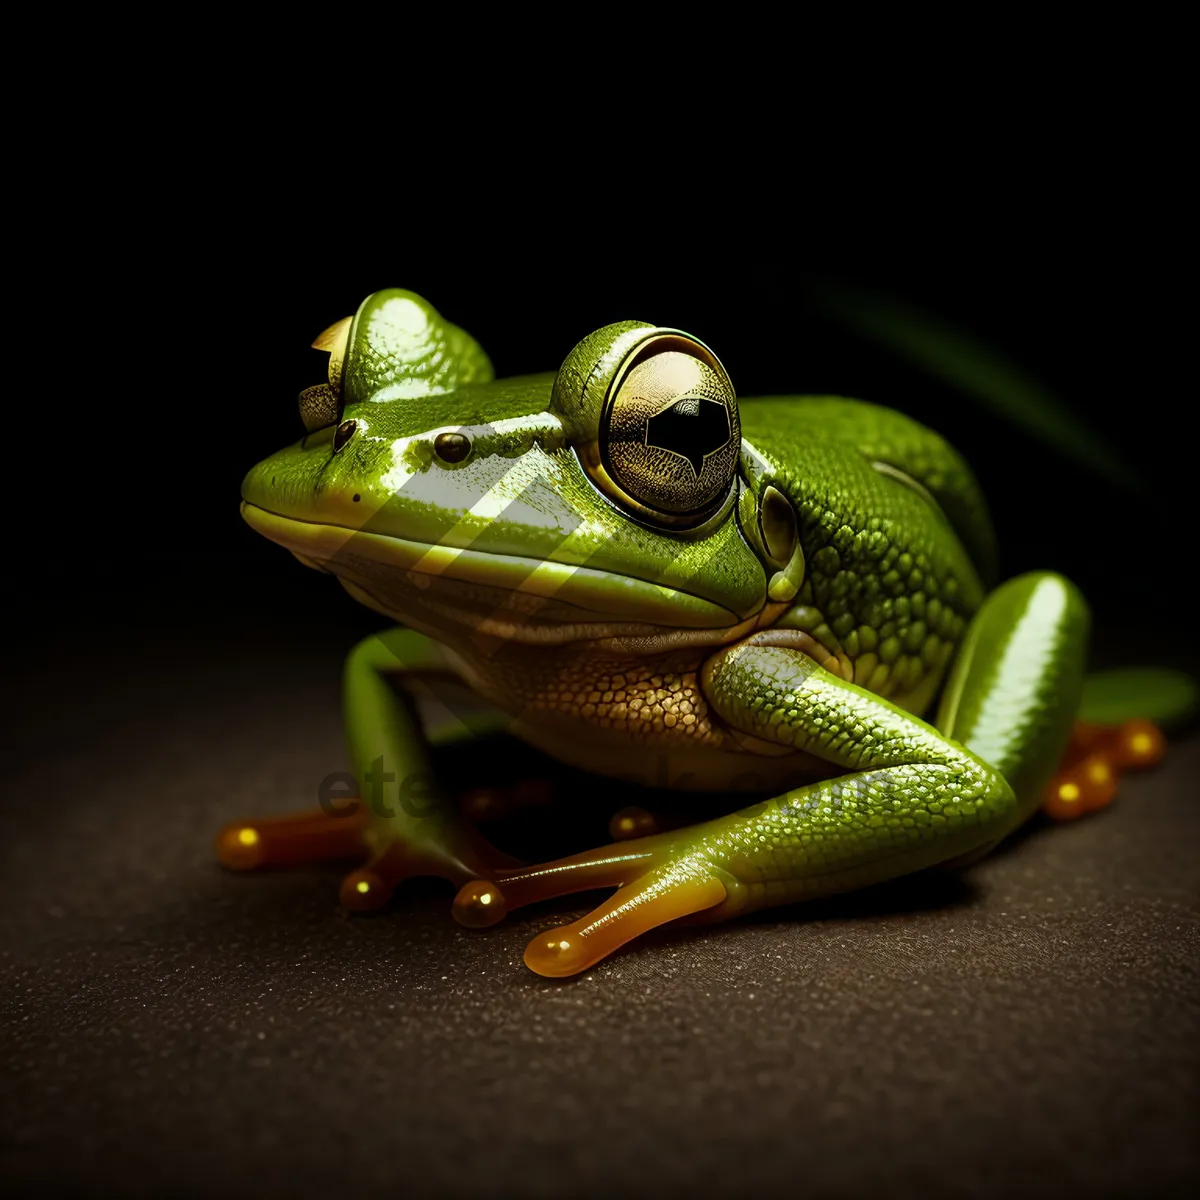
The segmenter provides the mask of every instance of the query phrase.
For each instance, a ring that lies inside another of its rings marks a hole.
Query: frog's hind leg
[[[935,723],[939,730],[962,743],[1005,776],[1017,798],[1016,827],[1034,813],[1068,745],[1082,691],[1090,617],[1082,596],[1069,580],[1049,572],[1033,572],[1009,581],[989,595],[974,618],[946,685]]]
[[[529,944],[524,961],[540,975],[563,976],[585,969],[646,930],[690,914],[716,920],[761,907],[847,891],[984,852],[1029,816],[1065,745],[1079,700],[1088,617],[1079,591],[1058,575],[1033,575],[1014,580],[988,598],[978,614],[954,669],[937,728],[829,672],[807,656],[787,648],[736,645],[713,656],[703,669],[704,691],[714,712],[736,729],[817,755],[848,773],[799,787],[761,804],[684,829],[641,838],[535,867],[500,872],[462,887],[453,906],[459,922],[474,926],[491,925],[508,910],[535,900],[601,887],[617,887],[615,894],[585,918],[542,935]]]

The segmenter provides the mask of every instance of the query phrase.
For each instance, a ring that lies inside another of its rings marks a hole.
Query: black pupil
[[[355,432],[356,424],[355,420],[347,420],[338,426],[334,437],[333,448],[335,453],[341,449]]]
[[[458,433],[442,433],[436,437],[434,447],[436,452],[440,458],[449,463],[456,463],[465,459],[470,451],[470,441],[465,435]]]
[[[717,401],[696,397],[683,397],[662,411],[647,419],[645,443],[648,447],[663,449],[687,459],[692,467],[695,476],[699,476],[705,458],[727,444],[731,433],[729,415],[725,405]]]

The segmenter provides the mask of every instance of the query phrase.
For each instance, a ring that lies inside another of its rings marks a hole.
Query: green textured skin
[[[990,586],[995,572],[996,546],[984,498],[963,458],[947,442],[910,418],[891,409],[844,397],[799,397],[787,411],[778,408],[778,398],[742,402],[743,429],[753,442],[768,445],[790,464],[806,462],[805,447],[815,429],[821,439],[853,446],[862,458],[895,466],[925,487],[948,518],[958,538],[964,544],[983,583]]]
[[[611,324],[590,334],[579,342],[567,356],[555,378],[551,407],[561,419],[568,438],[579,443],[595,437],[601,407],[611,378],[629,352],[654,331],[655,327],[644,322],[628,321]]]
[[[976,484],[958,455],[944,440],[903,415],[859,401],[825,397],[780,397],[741,401],[743,437],[756,450],[753,472],[758,491],[769,482],[785,494],[796,509],[808,576],[784,624],[809,631],[831,650],[841,649],[856,666],[855,679],[888,696],[914,698],[912,706],[921,710],[984,595],[979,569],[963,542],[978,546],[979,562],[986,566],[993,556],[991,531]],[[877,468],[881,462],[914,480],[915,487]],[[960,527],[951,524],[944,510],[960,513]]]
[[[454,808],[443,800],[429,762],[425,736],[418,721],[411,694],[393,687],[390,678],[398,674],[413,678],[444,673],[445,666],[433,642],[412,630],[397,628],[379,633],[361,641],[348,656],[344,669],[343,704],[348,753],[363,794],[375,813],[374,843],[381,850],[390,840],[402,840],[408,852],[451,873],[481,873],[488,868],[486,849],[471,827],[458,820]]]
[[[1051,573],[1034,573],[1006,582],[987,598],[985,609],[972,625],[943,693],[935,722],[943,733],[964,743],[1004,775],[1020,799],[1018,820],[1028,817],[1058,763],[1081,701],[1090,617],[1084,598],[1069,580]]]
[[[697,682],[691,713],[706,702],[713,753],[771,768],[799,785],[749,809],[646,843],[645,897],[699,874],[719,877],[728,893],[721,913],[855,887],[964,856],[992,845],[1027,816],[1065,744],[1080,695],[1087,630],[1087,608],[1071,584],[1052,574],[1027,575],[988,593],[996,553],[982,497],[962,458],[938,436],[898,413],[836,396],[741,400],[742,454],[729,506],[698,529],[680,533],[629,515],[587,475],[577,455],[595,437],[608,384],[629,352],[657,328],[630,321],[598,331],[574,347],[558,374],[492,382],[483,350],[411,293],[389,292],[364,301],[350,333],[344,415],[355,431],[335,453],[332,429],[318,431],[253,468],[242,487],[248,521],[313,564],[338,575],[354,596],[413,627],[366,639],[346,665],[346,718],[352,764],[367,796],[375,774],[429,781],[424,741],[409,701],[392,686],[437,670],[488,683],[502,708],[509,682],[577,665],[584,645],[605,680],[628,659],[651,662],[683,644]],[[587,704],[587,683],[577,695],[564,692],[549,735],[565,757],[588,745],[612,768],[694,750],[665,728],[657,742],[595,717],[600,691]],[[418,803],[376,814],[375,840],[415,848],[453,873],[487,873],[487,848],[444,807]],[[787,565],[771,557],[759,521],[770,488],[790,505],[799,542]],[[447,597],[490,621],[517,606],[543,623],[486,635],[438,607]],[[449,464],[435,453],[438,433],[461,430],[472,439],[469,458]],[[536,716],[512,708],[514,728]],[[591,631],[558,636],[583,620]],[[747,641],[768,631],[780,644]],[[922,719],[942,697],[933,725]]]
[[[799,789],[695,830],[688,851],[733,879],[727,904],[734,911],[845,890],[932,865],[997,840],[1012,825],[1016,803],[1012,789],[1000,773],[929,726],[864,690],[834,677],[801,654],[770,647],[733,648],[706,670],[706,691],[721,714],[733,724],[767,739],[813,752],[848,774]]]
[[[679,854],[711,865],[729,884],[729,912],[855,888],[987,849],[1030,815],[1064,748],[1080,697],[1088,614],[1079,592],[1062,576],[1035,572],[1011,581],[989,597],[970,627],[966,651],[955,664],[937,726],[930,725],[860,687],[833,676],[803,655],[772,647],[736,647],[715,657],[705,669],[705,690],[722,716],[739,728],[778,743],[804,749],[846,772],[693,830],[680,845]]]
[[[377,402],[434,395],[467,383],[491,381],[494,373],[489,358],[472,337],[443,318],[423,297],[403,289],[388,289],[371,294],[360,306],[351,327],[343,373],[344,398],[347,404],[369,400]]]

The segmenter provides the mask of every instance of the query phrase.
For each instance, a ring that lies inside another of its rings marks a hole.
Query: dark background
[[[945,433],[970,459],[993,505],[1005,574],[1052,566],[1076,578],[1094,606],[1098,661],[1198,666],[1188,588],[1195,529],[1192,346],[1181,237],[1167,187],[1115,187],[1119,171],[1066,182],[1029,169],[1005,190],[1002,167],[919,193],[903,162],[883,167],[853,201],[810,202],[799,187],[762,206],[710,194],[699,212],[686,192],[652,211],[627,191],[586,210],[573,204],[579,182],[541,173],[349,196],[312,149],[307,183],[267,189],[248,163],[145,172],[121,208],[70,203],[56,223],[29,312],[31,388],[11,431],[7,803],[3,811],[5,1168],[23,1187],[152,1191],[610,1194],[623,1191],[844,1195],[1173,1194],[1195,1181],[1196,908],[1194,739],[1154,776],[1132,781],[1111,812],[1067,828],[1038,828],[961,881],[909,881],[848,900],[771,914],[700,936],[656,936],[574,984],[535,980],[519,963],[526,940],[582,910],[560,902],[477,938],[453,926],[442,890],[418,887],[381,917],[345,922],[335,912],[336,869],[232,879],[211,864],[209,839],[223,821],[296,807],[340,760],[339,659],[378,619],[239,522],[238,483],[251,463],[300,435],[294,395],[325,369],[309,341],[378,286],[412,287],[480,339],[501,375],[556,368],[579,336],[627,316],[689,329],[718,351],[740,393],[839,392],[897,406]],[[820,315],[805,287],[825,276],[880,290],[955,322],[1051,389],[1145,479],[1122,492],[925,373]]]
[[[325,356],[307,347],[313,336],[379,286],[416,289],[481,341],[500,375],[555,369],[579,336],[605,323],[632,316],[693,331],[717,349],[742,395],[801,391],[842,393],[899,407],[942,432],[967,455],[991,501],[1006,573],[1053,565],[1081,583],[1099,616],[1134,617],[1143,631],[1183,620],[1175,582],[1190,570],[1186,546],[1193,515],[1191,338],[1183,250],[1165,196],[1132,209],[1126,194],[1098,189],[981,198],[967,182],[924,209],[903,195],[882,220],[859,200],[842,210],[751,209],[641,217],[636,210],[506,218],[448,202],[401,200],[355,231],[354,205],[276,191],[220,197],[177,181],[139,212],[62,227],[31,307],[43,346],[22,363],[54,409],[26,415],[15,471],[22,484],[8,597],[37,615],[124,621],[153,592],[144,620],[169,620],[198,609],[212,620],[211,598],[224,595],[233,572],[290,595],[287,612],[241,588],[234,622],[353,611],[324,580],[295,573],[291,561],[240,525],[237,488],[246,468],[300,433],[294,395],[323,376]],[[822,311],[819,288],[825,279],[856,285],[950,321],[1047,388],[1140,476],[1141,488],[1121,489]],[[88,436],[49,455],[29,438],[57,446],[65,423]]]

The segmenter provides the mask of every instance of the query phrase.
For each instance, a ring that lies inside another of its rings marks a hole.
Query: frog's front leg
[[[414,631],[397,627],[366,638],[348,656],[344,673],[344,706],[348,752],[361,797],[355,801],[341,796],[326,810],[294,816],[237,822],[223,829],[217,840],[218,859],[234,869],[364,856],[368,863],[345,878],[341,890],[342,904],[353,909],[371,909],[385,903],[398,883],[413,876],[436,875],[456,883],[491,875],[498,867],[514,863],[488,844],[451,802],[435,781],[412,697],[393,687],[392,678],[405,675],[411,681],[446,670],[434,643]]]
[[[711,707],[736,729],[819,756],[846,773],[683,831],[645,838],[467,885],[456,898],[456,915],[467,924],[486,924],[507,909],[546,896],[618,884],[614,897],[584,919],[535,939],[526,950],[526,963],[540,974],[558,976],[582,971],[642,932],[680,916],[701,912],[718,919],[757,908],[858,888],[976,853],[994,844],[1029,815],[1064,746],[1079,697],[1087,624],[1086,608],[1074,587],[1056,575],[1034,575],[1015,580],[989,598],[975,619],[965,651],[952,674],[941,718],[947,727],[995,757],[988,760],[886,700],[831,673],[796,650],[743,643],[713,656],[704,670],[704,688]]]

